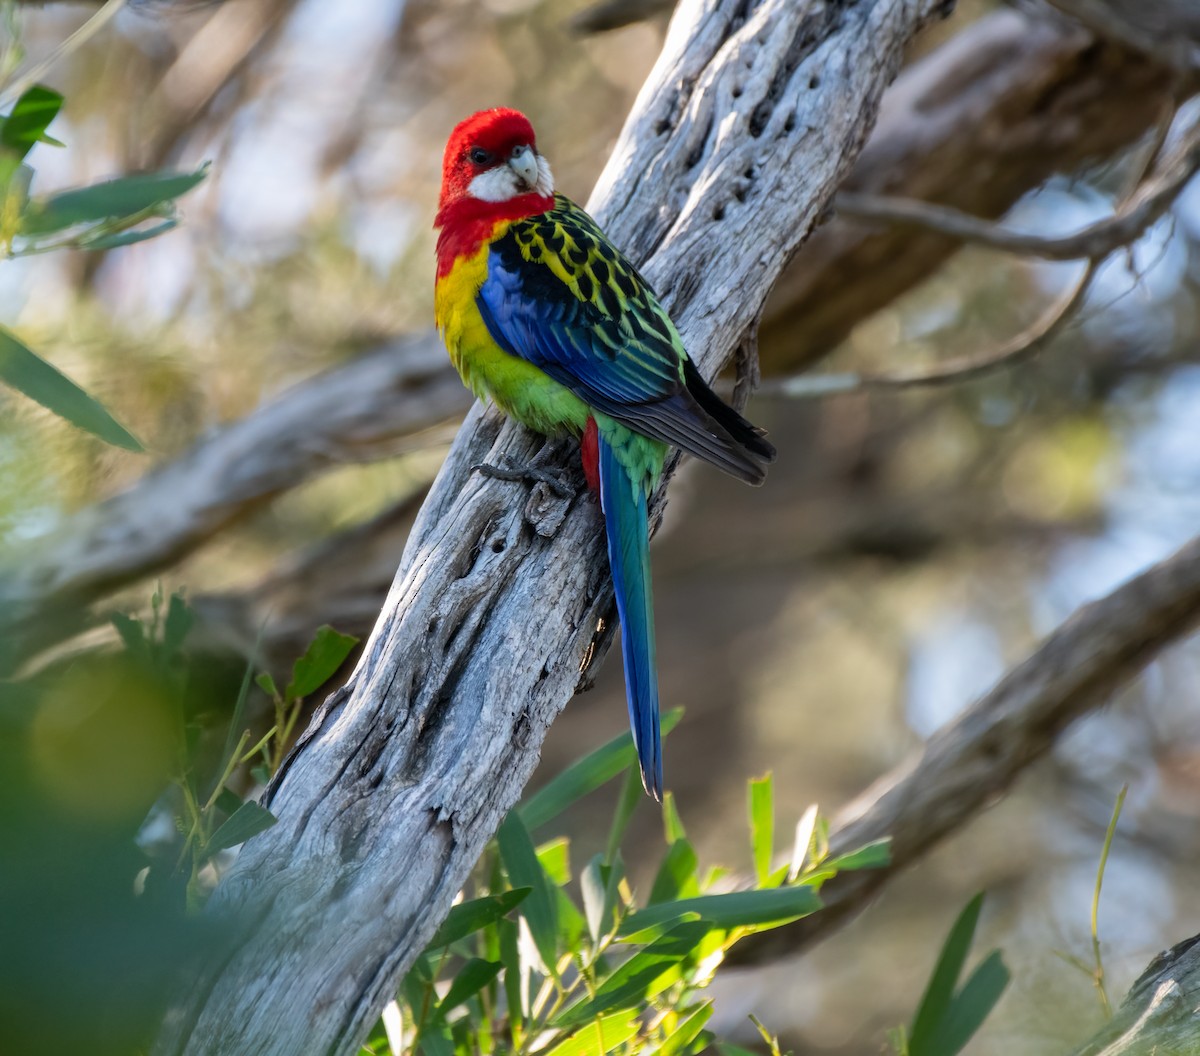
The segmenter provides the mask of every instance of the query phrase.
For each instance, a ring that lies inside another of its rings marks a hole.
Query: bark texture
[[[1111,1020],[1093,1038],[1073,1052],[1072,1056],[1190,1056],[1200,1050],[1200,936],[1193,936],[1158,955],[1133,985]]]
[[[588,497],[566,502],[470,472],[472,465],[504,455],[528,459],[540,441],[476,406],[469,415],[419,515],[384,609],[350,683],[327,701],[271,787],[267,801],[280,823],[249,843],[209,904],[211,918],[231,925],[230,940],[189,979],[153,1050],[159,1054],[352,1052],[450,905],[488,839],[532,772],[547,727],[573,693],[598,621],[612,607],[597,511]],[[755,327],[769,286],[818,217],[864,143],[883,91],[916,29],[942,9],[938,0],[709,2],[684,2],[591,202],[591,209],[659,289],[706,374],[713,375]]]

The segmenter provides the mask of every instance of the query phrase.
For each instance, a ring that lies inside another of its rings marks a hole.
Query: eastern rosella
[[[537,432],[580,436],[585,475],[600,497],[619,617],[630,720],[644,787],[658,800],[662,793],[662,770],[648,539],[647,501],[660,476],[669,444],[675,445],[749,483],[760,484],[776,452],[757,428],[712,393],[686,352],[678,332],[645,280],[578,205],[554,190],[550,165],[537,149],[533,127],[523,114],[507,108],[475,113],[455,128],[445,149],[438,215],[436,318],[451,359],[469,388]]]

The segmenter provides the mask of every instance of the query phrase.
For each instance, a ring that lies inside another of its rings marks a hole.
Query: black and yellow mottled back
[[[743,479],[757,483],[774,452],[761,433],[710,391],[687,355],[677,330],[637,269],[607,239],[592,218],[565,196],[556,195],[553,210],[514,222],[489,250],[488,273],[477,302],[490,334],[501,347],[535,365],[593,407],[642,434],[682,448]]]

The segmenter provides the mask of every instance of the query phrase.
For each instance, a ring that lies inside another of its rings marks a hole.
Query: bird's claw
[[[490,478],[513,482],[542,483],[558,497],[565,500],[575,497],[575,489],[570,485],[552,472],[531,463],[521,464],[506,459],[506,465],[497,465],[489,463],[479,463],[472,466],[472,470]]]

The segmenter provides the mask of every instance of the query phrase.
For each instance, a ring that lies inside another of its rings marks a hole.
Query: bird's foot
[[[505,457],[505,464],[501,465],[486,463],[479,463],[472,466],[472,470],[490,478],[513,482],[542,483],[559,498],[566,500],[575,497],[575,489],[567,482],[553,472],[538,465],[537,460],[527,463],[519,463]]]

